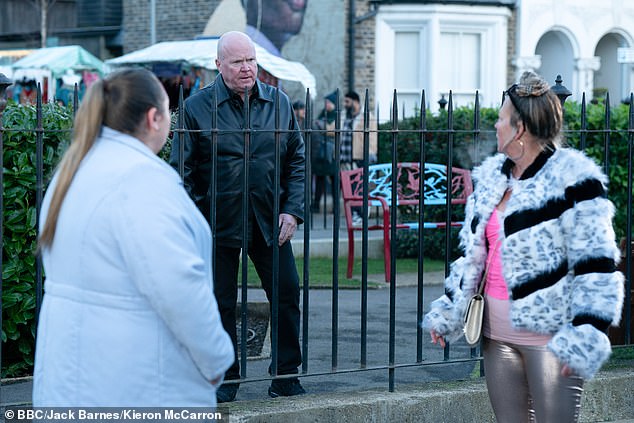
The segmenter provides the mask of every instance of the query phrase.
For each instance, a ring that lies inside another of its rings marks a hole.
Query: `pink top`
[[[547,344],[551,336],[534,333],[526,330],[513,328],[510,319],[510,304],[507,285],[503,275],[500,250],[501,242],[498,242],[501,231],[501,223],[497,209],[494,209],[485,229],[485,233],[490,247],[487,257],[487,262],[489,266],[485,288],[485,313],[483,325],[483,335],[491,339],[522,345],[540,346]]]
[[[500,219],[497,210],[495,208],[485,229],[485,233],[490,247],[487,258],[488,267],[489,265],[485,290],[485,295],[502,300],[508,300],[507,284],[503,276],[500,248],[499,235],[501,231]]]

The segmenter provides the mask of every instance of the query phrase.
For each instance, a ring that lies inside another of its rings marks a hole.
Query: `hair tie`
[[[541,83],[537,84],[523,84],[519,83],[521,84],[516,84],[515,88],[515,92],[519,97],[540,96],[547,92],[551,88],[546,84]]]

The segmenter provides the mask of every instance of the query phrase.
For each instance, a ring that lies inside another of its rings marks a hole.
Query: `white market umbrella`
[[[215,63],[218,39],[202,39],[198,40],[176,41],[161,42],[113,59],[107,60],[106,64],[114,67],[165,62],[178,63],[185,63],[197,67],[205,68],[211,70],[217,70]],[[258,65],[275,77],[281,80],[300,82],[305,89],[309,89],[312,96],[316,95],[316,81],[314,76],[302,63],[294,62],[273,55],[259,45],[255,44]]]

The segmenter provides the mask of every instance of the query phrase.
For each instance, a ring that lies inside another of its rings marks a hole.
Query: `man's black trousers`
[[[277,374],[296,374],[301,363],[301,352],[299,342],[300,312],[299,303],[299,280],[290,241],[279,247],[278,332],[278,357]],[[232,339],[235,352],[233,365],[226,371],[225,380],[238,379],[240,375],[237,350],[236,309],[238,286],[238,275],[241,248],[237,248],[222,246],[222,241],[218,241],[215,247],[214,290],[220,313],[223,326]],[[248,254],[255,267],[270,304],[272,299],[273,246],[267,246],[257,224],[253,224],[253,240],[248,247]]]

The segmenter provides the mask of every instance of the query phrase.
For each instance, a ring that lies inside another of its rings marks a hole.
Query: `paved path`
[[[321,376],[307,376],[302,378],[302,383],[309,392],[346,391],[373,388],[388,388],[388,369],[360,372],[361,342],[361,294],[359,290],[341,290],[336,299],[338,303],[336,359],[333,361],[333,345],[332,314],[333,294],[331,290],[311,290],[309,294],[308,374],[327,373]],[[388,365],[389,349],[389,289],[368,290],[367,347],[367,368]],[[395,323],[395,364],[412,364],[416,362],[416,335],[417,328],[416,309],[417,287],[397,287],[396,301],[397,307]],[[409,383],[418,383],[424,381],[467,378],[473,370],[474,362],[449,366],[415,367],[397,369],[395,373],[396,387]],[[238,394],[238,400],[265,398],[268,382],[243,383]],[[247,376],[253,378],[266,376],[269,360],[248,361]],[[442,359],[442,350],[432,345],[427,335],[423,335],[423,356],[426,361]],[[428,303],[442,293],[442,287],[436,285],[424,288],[426,309]],[[464,344],[455,346],[455,354],[465,358],[469,356],[469,348]],[[264,294],[258,290],[250,290],[248,296],[253,300],[264,300]],[[343,373],[330,374],[334,369]]]

